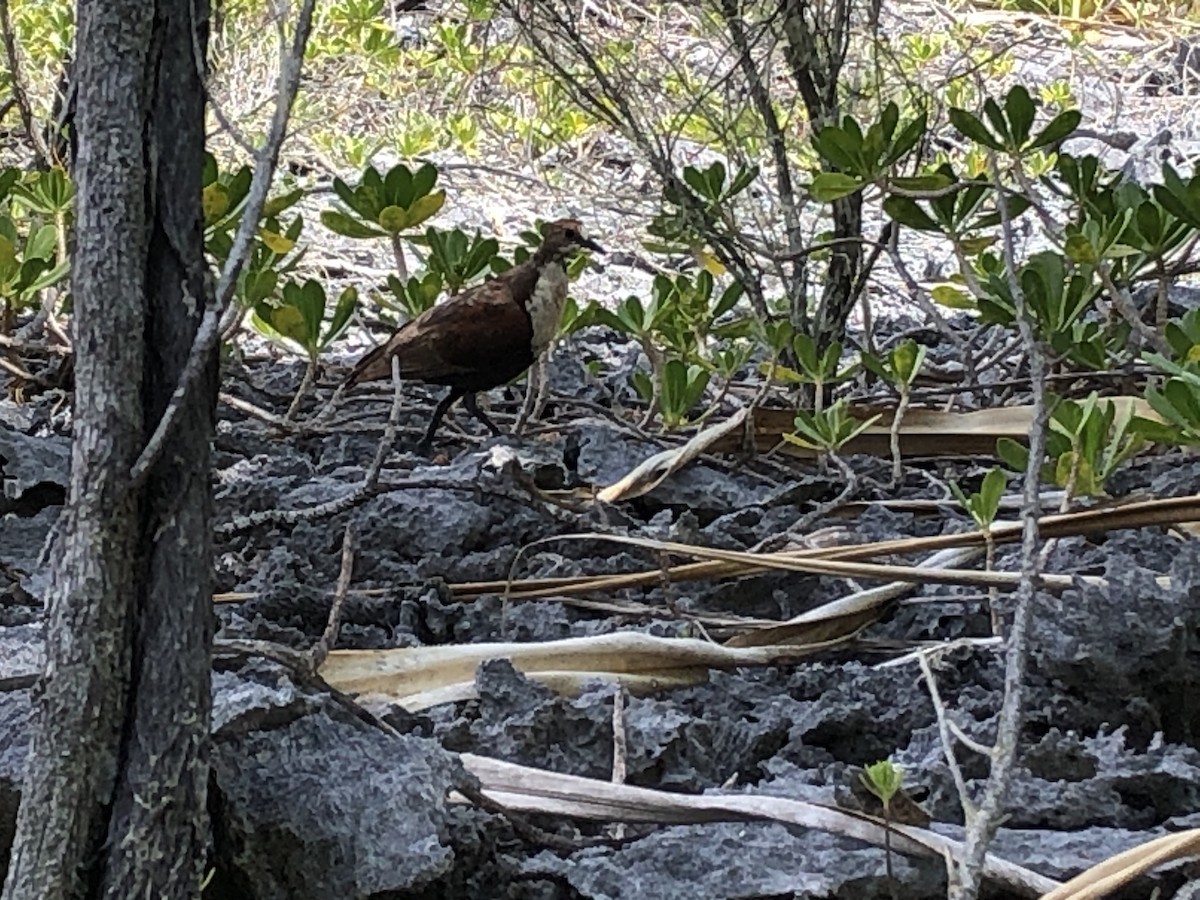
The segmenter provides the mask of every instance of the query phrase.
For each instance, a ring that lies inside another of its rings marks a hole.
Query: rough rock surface
[[[664,827],[630,826],[624,844],[562,854],[497,815],[446,802],[449,790],[468,781],[453,754],[465,752],[606,780],[613,765],[612,687],[598,683],[575,698],[561,697],[498,660],[479,667],[475,699],[411,713],[387,711],[399,738],[267,662],[223,663],[214,676],[215,897],[930,897],[945,891],[941,862],[896,857],[888,881],[884,852],[826,834],[759,822]],[[361,538],[353,585],[382,591],[348,597],[339,647],[366,649],[500,640],[535,641],[631,629],[678,635],[690,615],[721,612],[783,619],[849,592],[839,579],[778,573],[731,582],[694,582],[623,592],[622,597],[659,608],[659,615],[618,616],[547,598],[506,609],[497,596],[455,600],[448,584],[506,577],[521,546],[572,532],[608,531],[747,549],[786,530],[839,486],[813,466],[774,467],[701,460],[645,498],[603,509],[587,503],[576,512],[532,496],[529,490],[572,490],[613,480],[658,448],[600,416],[577,417],[557,398],[547,413],[556,426],[529,440],[446,437],[451,462],[437,466],[399,447],[375,496],[333,519],[252,528],[217,539],[217,589],[247,593],[251,599],[217,605],[222,637],[263,639],[307,648],[325,627],[345,522],[353,519]],[[1190,649],[1200,614],[1194,590],[1200,551],[1193,542],[1147,529],[1059,542],[1049,560],[1051,570],[1105,575],[1108,584],[1039,595],[1023,752],[996,852],[1052,877],[1063,878],[1141,840],[1193,824],[1200,798],[1199,656]],[[832,804],[842,803],[859,767],[890,757],[905,769],[907,788],[946,834],[959,834],[963,814],[940,742],[929,694],[915,666],[879,667],[890,656],[870,642],[938,641],[991,635],[986,597],[968,589],[932,586],[896,609],[855,643],[794,666],[715,672],[695,687],[625,700],[627,783],[682,792],[755,792]],[[41,664],[38,555],[64,495],[63,440],[39,415],[0,427],[1,467],[13,506],[0,520],[5,591],[0,607],[0,680],[35,673]],[[224,408],[214,477],[219,521],[258,508],[301,508],[340,496],[361,480],[380,432],[348,429],[281,440],[262,424]],[[944,651],[935,667],[941,696],[959,727],[977,741],[991,740],[1003,682],[1002,660],[993,647],[978,643]],[[516,574],[549,575],[630,571],[646,567],[647,555],[596,540],[544,542],[523,555]],[[0,851],[7,853],[25,744],[28,690],[0,692]],[[966,529],[967,521],[947,510],[931,515],[873,505],[829,522],[865,541]],[[1196,463],[1151,459],[1123,471],[1114,490],[1185,494],[1198,482]],[[897,493],[887,489],[886,462],[855,458],[861,499],[939,497],[937,478],[911,476]],[[281,404],[300,376],[296,367],[253,367],[230,376],[227,388]],[[603,835],[605,825],[533,817],[536,825],[565,838]],[[579,396],[579,372],[569,362],[552,367],[553,397]],[[956,754],[973,791],[987,772],[980,757],[960,747]],[[416,432],[429,407],[416,391],[405,415]],[[516,406],[497,391],[492,409],[502,417]],[[1169,891],[1187,874],[1174,869],[1157,882]],[[1014,566],[1015,550],[1001,549],[997,565]],[[996,612],[1008,616],[1012,598],[1001,593]],[[379,394],[375,422],[389,401]]]

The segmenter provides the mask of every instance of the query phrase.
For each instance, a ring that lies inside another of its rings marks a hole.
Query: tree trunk
[[[136,486],[129,473],[180,377],[207,298],[200,204],[200,177],[204,144],[203,60],[206,50],[207,0],[78,0],[75,66],[77,220],[72,277],[76,384],[71,484],[56,547],[49,604],[46,672],[36,696],[37,713],[4,900],[198,896],[209,836],[205,811],[210,710],[211,576],[209,457],[217,383],[217,358],[214,352],[147,480]]]

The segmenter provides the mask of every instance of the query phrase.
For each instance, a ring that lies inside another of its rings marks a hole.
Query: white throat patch
[[[540,355],[549,345],[555,337],[560,322],[568,288],[568,278],[560,262],[550,262],[542,268],[540,275],[527,305],[527,310],[531,318],[533,338],[532,347],[535,356]]]

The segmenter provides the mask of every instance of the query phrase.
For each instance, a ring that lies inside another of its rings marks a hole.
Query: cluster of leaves
[[[20,48],[27,95],[39,119],[47,120],[53,98],[53,87],[59,79],[63,64],[70,56],[74,45],[75,31],[75,4],[67,0],[13,0],[9,5],[9,25],[12,29],[15,45]],[[0,93],[8,95],[12,90],[8,65],[0,66]]]
[[[258,331],[273,341],[300,350],[314,367],[320,354],[344,332],[359,301],[354,288],[343,291],[335,305],[330,322],[325,325],[327,300],[324,286],[311,279],[300,281],[295,275],[307,249],[301,242],[305,222],[300,212],[290,212],[305,196],[303,189],[293,187],[268,200],[234,290],[234,301],[251,314],[251,322]],[[234,238],[242,222],[253,175],[248,165],[229,172],[221,172],[213,155],[208,154],[203,171],[202,207],[205,227],[205,247],[215,271],[223,269],[232,250]]]
[[[728,226],[732,221],[731,204],[753,184],[759,174],[758,166],[745,166],[730,174],[722,162],[716,161],[705,167],[687,166],[682,169],[679,180],[668,185],[664,193],[662,211],[647,225],[647,233],[652,237],[643,244],[651,253],[670,254],[682,252],[690,253],[705,268],[714,274],[723,274],[724,269],[706,249],[701,236],[719,220]]]
[[[407,95],[425,97],[425,109],[414,105],[396,113],[390,129],[390,145],[403,159],[412,160],[452,146],[473,157],[485,138],[521,148],[532,158],[579,139],[591,131],[596,122],[571,102],[568,94],[536,65],[531,50],[522,44],[493,39],[492,21],[497,9],[494,0],[451,0],[421,30],[408,33],[395,29],[395,18],[382,0],[335,0],[319,14],[307,55],[313,64],[338,70],[353,64],[367,89],[383,96]],[[317,143],[354,169],[363,169],[388,142],[319,128],[315,135]],[[497,104],[491,85],[498,81],[506,98]]]
[[[393,238],[420,225],[440,211],[445,201],[445,190],[435,190],[438,177],[437,168],[427,163],[415,171],[400,163],[382,175],[372,166],[368,166],[362,174],[358,184],[352,187],[340,178],[334,178],[333,189],[344,207],[324,210],[321,215],[322,224],[336,233],[355,239]]]
[[[66,174],[59,169],[24,174],[16,169],[11,168],[0,171],[0,308],[0,332],[10,332],[20,311],[41,306],[45,291],[57,291],[69,272],[68,241],[72,218],[73,188]]]
[[[631,385],[653,412],[660,414],[665,427],[672,428],[686,423],[692,410],[701,401],[714,373],[727,382],[748,364],[753,348],[747,339],[752,323],[731,314],[742,296],[742,287],[735,281],[720,290],[711,272],[703,269],[696,274],[657,275],[653,281],[650,298],[645,303],[639,296],[629,296],[613,311],[593,303],[572,325],[576,329],[592,324],[604,325],[640,343],[650,364],[650,372],[638,371],[631,376]]]
[[[1047,440],[1047,461],[1042,467],[1041,478],[1066,490],[1071,497],[1083,496],[1088,497],[1103,496],[1105,484],[1118,468],[1146,445],[1145,420],[1135,416],[1132,405],[1103,401],[1094,392],[1082,401],[1053,397],[1049,398],[1051,410]],[[1029,457],[1027,448],[1007,437],[997,441],[997,454],[1006,465],[1018,472],[1025,472]]]
[[[525,261],[541,242],[540,224],[520,234],[521,242],[510,259],[501,255],[498,240],[458,229],[446,230],[428,226],[420,230],[427,221],[443,209],[446,191],[436,188],[439,174],[435,166],[427,163],[414,170],[401,162],[382,174],[372,166],[365,167],[356,185],[336,178],[333,186],[340,203],[320,213],[322,223],[337,234],[354,239],[389,239],[395,256],[397,272],[387,277],[388,298],[381,298],[384,305],[413,319],[433,306],[444,294],[454,296],[481,278]],[[412,248],[423,265],[422,270],[410,275],[405,246]],[[582,256],[572,261],[567,274],[575,279],[587,260]]]
[[[1200,178],[1185,182],[1169,166],[1163,168],[1164,183],[1148,191],[1119,174],[1105,172],[1096,158],[1061,154],[1039,182],[1071,203],[1071,216],[1061,233],[1046,235],[1057,245],[1018,261],[1012,273],[1001,253],[995,250],[1004,221],[1014,222],[1034,205],[1027,179],[997,188],[996,176],[961,177],[948,162],[937,169],[952,187],[926,200],[894,194],[884,200],[884,210],[896,221],[913,229],[941,234],[955,244],[961,271],[933,291],[933,300],[952,307],[976,309],[983,321],[1013,326],[1017,313],[1016,291],[1020,291],[1038,336],[1064,361],[1098,370],[1126,360],[1130,324],[1115,316],[1101,314],[1097,305],[1108,292],[1129,290],[1130,285],[1147,277],[1163,277],[1189,252],[1200,227]],[[965,110],[951,109],[950,121],[959,132],[1017,168],[1029,155],[1060,144],[1079,124],[1078,111],[1061,112],[1035,133],[1036,107],[1026,88],[1017,85],[1007,93],[1003,106],[990,98],[984,105],[984,120]]]
[[[1161,421],[1148,421],[1139,417],[1137,425],[1150,439],[1165,443],[1195,446],[1200,444],[1200,310],[1192,310],[1179,320],[1169,322],[1165,329],[1165,335],[1171,350],[1171,356],[1155,353],[1146,353],[1146,359],[1167,376],[1162,385],[1152,385],[1147,389],[1146,399]]]
[[[304,197],[304,191],[295,188],[268,200],[248,257],[235,288],[235,299],[245,308],[252,309],[264,302],[281,297],[283,283],[294,271],[304,255],[304,249],[299,243],[304,226],[303,217],[298,213],[286,221],[281,217]],[[245,164],[233,171],[221,171],[214,156],[206,154],[202,177],[202,207],[205,231],[205,248],[215,269],[219,271],[225,266],[233,246],[234,238],[242,221],[253,175],[252,169]]]
[[[928,172],[940,182],[923,183],[924,175],[904,181],[890,175],[897,153],[918,144],[926,127],[920,116],[900,129],[898,111],[889,106],[880,121],[864,129],[850,118],[819,132],[814,142],[819,154],[838,170],[817,175],[813,191],[826,199],[874,186],[883,197],[883,209],[899,225],[944,236],[955,248],[960,270],[930,293],[937,303],[976,311],[982,321],[1013,327],[1022,304],[1027,311],[1036,336],[1052,353],[1053,365],[1103,369],[1131,363],[1131,323],[1125,310],[1133,308],[1132,287],[1142,280],[1159,284],[1161,321],[1170,273],[1187,258],[1200,236],[1200,175],[1185,179],[1164,165],[1161,184],[1145,189],[1123,175],[1106,171],[1095,157],[1053,153],[1080,123],[1078,111],[1062,111],[1037,128],[1038,108],[1026,88],[1017,85],[1001,101],[986,99],[980,116],[961,108],[950,109],[950,125],[980,148],[987,165],[967,175],[945,157]],[[1167,324],[1165,332],[1177,358],[1149,355],[1151,361],[1172,377],[1160,388],[1150,388],[1146,397],[1166,425],[1134,416],[1132,409],[1092,398],[1055,401],[1044,477],[1078,495],[1097,495],[1116,468],[1152,439],[1188,443],[1200,434],[1191,423],[1200,424],[1200,371],[1188,357],[1200,333],[1196,319]],[[1067,201],[1069,213],[1060,227],[1049,214],[1037,217],[1050,247],[1012,260],[1013,242],[1004,247],[1005,231],[1042,201],[1034,192],[1040,187]],[[997,453],[1012,468],[1023,468],[1026,452],[1013,442],[1002,442]]]
[[[507,262],[499,256],[499,242],[493,238],[484,238],[477,232],[471,237],[459,228],[449,231],[427,228],[419,242],[428,248],[425,272],[403,281],[395,275],[389,275],[387,285],[396,302],[409,317],[416,317],[434,305],[443,292],[453,297],[484,273],[497,271]]]

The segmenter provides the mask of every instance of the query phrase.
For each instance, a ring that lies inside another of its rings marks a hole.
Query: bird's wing
[[[366,354],[355,367],[347,379],[349,385],[390,377],[392,356],[398,359],[401,377],[432,381],[452,379],[456,376],[493,370],[510,360],[529,353],[532,339],[530,320],[514,297],[508,279],[496,279],[476,286],[424,313],[395,332],[388,341]]]

